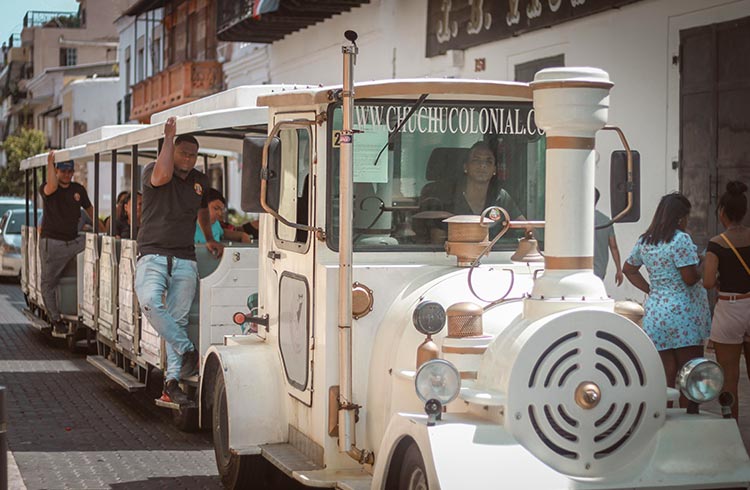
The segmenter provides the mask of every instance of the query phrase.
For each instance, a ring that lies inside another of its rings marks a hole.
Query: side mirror
[[[266,136],[246,136],[243,141],[242,164],[242,184],[241,207],[244,212],[266,213],[261,204],[260,198],[263,149],[267,140]],[[279,209],[280,183],[279,172],[281,161],[281,145],[279,137],[273,137],[270,143],[268,152],[267,191],[266,201],[271,208],[275,210]]]
[[[628,162],[627,151],[623,150],[618,150],[611,153],[610,176],[610,208],[613,221],[620,223],[637,222],[640,218],[640,154],[636,151],[631,149],[632,161],[632,181],[628,180]],[[632,193],[632,204],[628,210],[628,193]]]

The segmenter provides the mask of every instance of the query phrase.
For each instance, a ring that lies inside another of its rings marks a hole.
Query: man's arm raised
[[[176,119],[173,115],[165,121],[164,132],[164,141],[160,152],[158,156],[151,175],[150,182],[153,187],[159,187],[169,182],[173,176],[174,168],[173,156],[174,152],[174,140],[176,133]]]
[[[43,191],[46,196],[50,196],[52,194],[57,191],[58,185],[58,181],[55,169],[55,163],[54,150],[50,150],[47,157],[47,176],[45,185]],[[33,191],[36,192],[36,189]]]

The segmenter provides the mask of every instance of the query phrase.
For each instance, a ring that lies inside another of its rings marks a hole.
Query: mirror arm
[[[267,203],[267,184],[270,171],[268,168],[268,156],[270,145],[273,140],[278,134],[282,127],[292,127],[296,128],[309,129],[315,125],[315,121],[299,120],[284,120],[276,123],[266,140],[263,149],[261,167],[260,198],[260,203],[262,207],[266,212],[286,226],[296,229],[306,231],[313,232],[318,236],[325,236],[323,230],[309,225],[303,225],[289,221],[282,216]]]
[[[629,213],[633,206],[634,199],[633,160],[631,149],[629,144],[623,132],[618,126],[607,125],[602,128],[602,130],[606,130],[615,131],[618,135],[625,149],[627,160],[627,205],[622,211],[612,218],[606,223],[599,225],[594,228],[597,230],[607,228],[618,222],[621,218]]]

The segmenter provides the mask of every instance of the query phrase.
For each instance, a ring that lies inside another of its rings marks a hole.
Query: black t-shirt
[[[143,189],[142,218],[137,238],[139,255],[156,254],[170,256],[184,259],[195,260],[194,238],[196,227],[197,213],[200,208],[207,208],[206,195],[209,185],[206,175],[194,169],[183,180],[175,174],[169,182],[156,188],[150,183],[155,161],[145,167],[142,175]]]
[[[130,239],[130,224],[127,218],[127,216],[123,216],[123,217],[115,221],[115,235],[123,239]]]
[[[81,208],[86,209],[92,206],[85,188],[76,182],[71,182],[69,186],[63,187],[59,185],[56,191],[47,197],[44,192],[45,183],[39,188],[43,203],[43,216],[41,237],[67,241],[74,240],[78,234],[78,227],[81,216]]]
[[[730,248],[721,246],[720,244],[710,241],[707,247],[707,251],[715,254],[719,260],[718,270],[719,274],[719,291],[742,294],[750,292],[750,276],[740,262],[735,254]],[[746,264],[750,265],[750,246],[736,247]]]

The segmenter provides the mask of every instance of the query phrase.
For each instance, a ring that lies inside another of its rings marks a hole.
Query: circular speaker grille
[[[572,311],[534,323],[524,333],[525,340],[511,370],[506,424],[515,437],[538,458],[559,471],[574,477],[597,477],[622,467],[637,457],[663,423],[666,403],[666,383],[659,356],[648,337],[637,327],[615,314],[602,311]],[[580,386],[591,387],[589,398],[582,400]]]

